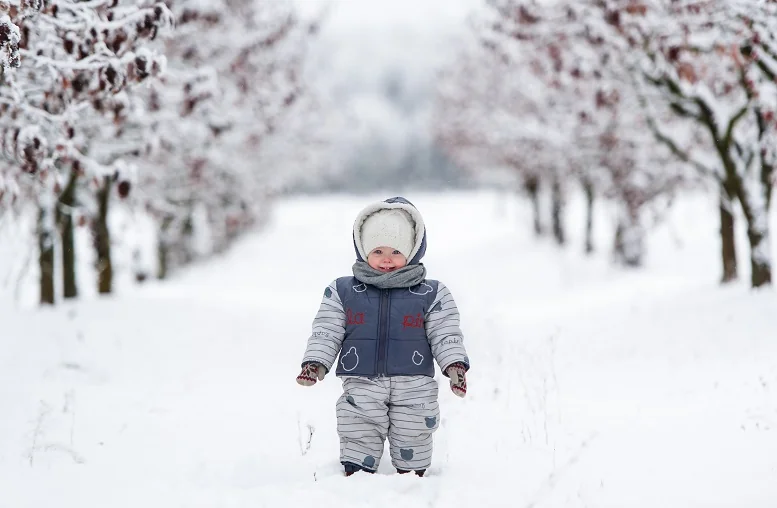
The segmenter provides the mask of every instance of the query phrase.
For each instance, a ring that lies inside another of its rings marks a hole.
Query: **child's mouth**
[[[394,270],[396,268],[394,267],[379,267],[379,270],[385,272],[389,272]]]

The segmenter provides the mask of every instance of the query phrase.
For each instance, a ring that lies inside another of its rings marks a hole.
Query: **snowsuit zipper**
[[[389,319],[389,289],[381,289],[379,316],[378,356],[378,365],[376,371],[378,375],[385,376],[387,373],[387,354],[388,344],[387,331]]]

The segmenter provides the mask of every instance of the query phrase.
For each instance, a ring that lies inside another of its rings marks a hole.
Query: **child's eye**
[[[382,251],[378,249],[379,250],[375,250],[374,249],[373,254],[379,255],[382,254]]]
[[[401,254],[399,251],[395,250],[393,251],[393,255],[396,255]]]

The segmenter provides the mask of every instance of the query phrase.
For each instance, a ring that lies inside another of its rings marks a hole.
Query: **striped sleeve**
[[[346,317],[343,306],[337,291],[336,281],[333,281],[326,289],[319,309],[313,321],[312,332],[308,340],[302,363],[315,362],[323,364],[329,372],[340,350],[345,332]]]
[[[433,355],[444,375],[447,367],[456,362],[462,362],[469,370],[469,360],[463,342],[463,336],[460,326],[460,315],[450,291],[442,282],[438,282],[438,289],[437,294],[426,317],[425,324],[426,331]]]

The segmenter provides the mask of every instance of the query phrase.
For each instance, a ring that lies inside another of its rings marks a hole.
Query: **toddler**
[[[407,200],[397,197],[368,206],[359,213],[353,225],[353,240],[357,260],[353,267],[353,275],[336,279],[325,290],[302,361],[302,370],[296,380],[300,385],[311,386],[323,379],[336,363],[336,375],[342,379],[343,391],[336,404],[337,429],[340,439],[340,461],[347,477],[359,470],[375,473],[382,455],[385,438],[389,440],[392,465],[401,473],[412,471],[421,477],[432,462],[432,436],[439,424],[438,386],[435,378],[434,359],[445,376],[449,378],[453,393],[463,398],[466,393],[466,374],[469,365],[459,324],[459,312],[448,288],[439,281],[426,279],[426,269],[420,261],[426,251],[426,231],[421,213]]]

